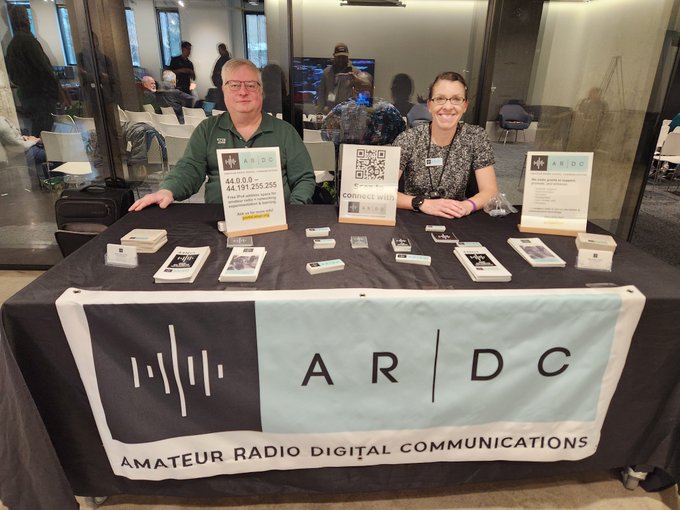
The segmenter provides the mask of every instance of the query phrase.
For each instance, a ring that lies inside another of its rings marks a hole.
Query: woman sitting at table
[[[401,147],[401,157],[400,168],[404,178],[404,192],[399,192],[397,204],[399,208],[412,210],[446,218],[461,218],[483,208],[487,201],[497,193],[493,151],[485,131],[480,127],[463,123],[461,119],[468,106],[467,89],[463,76],[454,72],[443,72],[438,75],[430,87],[427,106],[432,116],[432,123],[417,126],[400,134],[392,144]],[[474,177],[478,189],[477,193],[469,197],[465,195],[469,179]]]

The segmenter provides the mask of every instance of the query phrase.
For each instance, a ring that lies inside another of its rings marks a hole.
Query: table
[[[258,244],[267,247],[268,255],[256,283],[230,284],[228,288],[257,290],[359,287],[421,289],[467,289],[576,288],[595,283],[636,286],[648,298],[625,367],[605,421],[597,453],[581,461],[545,463],[519,462],[454,462],[262,472],[191,480],[135,481],[113,475],[104,452],[84,390],[53,303],[67,287],[106,290],[156,290],[151,277],[175,245],[210,245],[212,253],[191,289],[210,290],[227,288],[216,279],[228,256],[224,236],[216,231],[216,222],[224,216],[220,205],[176,204],[164,211],[154,208],[130,214],[6,302],[3,308],[3,354],[12,365],[14,356],[74,493],[86,496],[109,495],[118,493],[184,496],[212,496],[306,492],[354,492],[435,487],[469,481],[478,482],[501,479],[518,479],[647,464],[664,471],[677,481],[680,477],[680,370],[680,323],[673,319],[680,303],[680,271],[619,240],[611,274],[574,269],[576,251],[573,237],[542,236],[545,242],[569,263],[563,270],[540,270],[532,268],[507,245],[507,237],[517,237],[518,215],[495,219],[482,212],[460,220],[441,220],[400,210],[396,227],[338,224],[334,206],[292,206],[287,209],[289,230],[258,236]],[[451,245],[434,244],[423,226],[428,223],[443,223],[463,241],[481,241],[514,274],[510,283],[473,283],[451,253]],[[115,242],[132,228],[167,228],[170,242],[159,253],[140,256],[139,268],[132,270],[102,266],[106,242]],[[395,262],[390,242],[391,237],[410,237],[415,252],[432,255],[432,266],[427,273]],[[303,229],[329,225],[339,245],[331,252],[313,251]],[[348,267],[343,271],[309,279],[304,267],[305,262],[341,257]],[[349,235],[368,235],[370,250],[350,250]],[[164,285],[162,290],[186,290],[187,285]]]

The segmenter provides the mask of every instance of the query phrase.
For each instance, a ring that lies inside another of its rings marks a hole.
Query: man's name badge
[[[426,167],[441,166],[443,165],[443,160],[440,156],[436,158],[426,158],[425,163]]]

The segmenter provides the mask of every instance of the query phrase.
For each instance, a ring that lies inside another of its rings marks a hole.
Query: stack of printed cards
[[[210,253],[210,246],[198,247],[181,247],[177,246],[156,273],[154,275],[154,279],[155,283],[193,283]]]
[[[366,236],[351,236],[350,239],[351,247],[354,249],[358,249],[367,248],[369,247],[368,242],[368,237]]]
[[[411,252],[411,243],[409,239],[405,238],[392,238],[391,243],[394,252]]]
[[[335,247],[336,243],[335,239],[329,238],[324,239],[317,238],[313,239],[313,249],[330,249]]]
[[[345,265],[343,261],[339,259],[334,259],[330,260],[315,262],[311,262],[306,264],[306,268],[307,272],[313,275],[323,273],[341,270],[345,269]]]
[[[565,267],[567,263],[546,246],[540,238],[510,238],[506,241],[533,267]]]
[[[138,253],[154,253],[164,245],[167,243],[167,231],[163,229],[134,229],[120,239],[123,246],[135,246]]]
[[[426,255],[421,255],[401,253],[396,253],[395,258],[396,262],[411,264],[431,266],[431,257]]]
[[[232,251],[227,261],[218,278],[220,282],[254,282],[257,280],[262,263],[266,255],[266,251],[264,247],[235,247]]]
[[[306,229],[306,237],[327,237],[330,232],[330,227],[311,227]]]
[[[462,264],[472,279],[477,282],[506,282],[511,280],[511,273],[503,266],[498,261],[490,252],[488,249],[482,246],[478,247],[461,247],[459,246],[454,249],[454,254]]]
[[[253,240],[252,236],[243,236],[241,237],[231,237],[227,239],[227,248],[244,247],[253,247]]]
[[[458,238],[452,233],[448,233],[444,232],[440,233],[432,232],[431,235],[433,239],[436,243],[458,243]]]

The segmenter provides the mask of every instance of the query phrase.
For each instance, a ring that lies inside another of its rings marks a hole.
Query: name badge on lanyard
[[[443,160],[440,156],[435,158],[426,158],[425,162],[425,166],[428,167],[442,166],[443,164]]]

